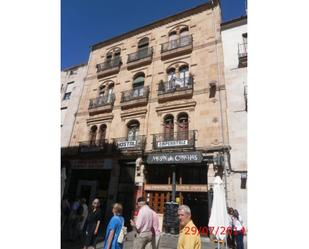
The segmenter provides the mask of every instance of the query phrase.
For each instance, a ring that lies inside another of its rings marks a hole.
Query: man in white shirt
[[[139,210],[135,223],[132,219],[130,220],[131,226],[135,228],[137,232],[137,235],[134,241],[134,245],[133,248],[136,249],[145,249],[145,247],[150,243],[151,245],[153,235],[152,231],[153,225],[153,212],[146,203],[145,199],[143,197],[139,197],[137,201],[137,206],[138,204]]]

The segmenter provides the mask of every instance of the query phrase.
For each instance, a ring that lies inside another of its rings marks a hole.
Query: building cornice
[[[105,46],[107,46],[138,34],[158,27],[186,17],[195,14],[199,13],[206,10],[210,9],[219,5],[219,0],[213,0],[195,7],[176,14],[156,21],[151,23],[135,29],[106,40],[95,44],[91,46],[90,45],[91,51],[93,51],[99,49]]]
[[[239,18],[235,19],[225,22],[221,24],[221,31],[222,31],[236,27],[244,25],[248,24],[247,23],[247,16],[242,16]]]

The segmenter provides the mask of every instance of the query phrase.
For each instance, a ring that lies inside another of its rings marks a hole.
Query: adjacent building
[[[79,103],[81,96],[83,88],[84,82],[84,78],[86,77],[87,69],[87,64],[81,64],[73,67],[68,68],[61,71],[61,147],[65,147],[69,145],[75,119],[75,115],[78,109]]]
[[[98,196],[102,201],[102,207],[108,216],[112,202],[118,201],[124,204],[124,216],[128,222],[135,208],[136,200],[139,196],[145,196],[151,207],[161,214],[165,212],[165,203],[171,200],[191,206],[194,222],[198,227],[207,226],[212,198],[213,177],[218,174],[223,176],[225,163],[228,166],[228,160],[221,160],[229,155],[230,148],[228,131],[227,102],[222,41],[220,32],[221,16],[219,1],[212,1],[160,20],[91,46],[87,74],[69,145],[62,150],[62,160],[68,171],[65,194],[71,198],[84,196],[88,201]]]
[[[247,113],[248,109],[247,90],[247,16],[239,18],[221,24],[221,29],[224,58],[224,72],[226,89],[227,101],[228,131],[229,144],[231,148],[228,159],[229,162],[228,169],[229,174],[227,183],[228,197],[228,204],[238,210],[243,218],[245,224],[247,224],[247,191],[246,187],[247,175]]]

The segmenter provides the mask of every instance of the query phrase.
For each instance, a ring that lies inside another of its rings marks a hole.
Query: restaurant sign
[[[117,143],[118,147],[119,148],[131,148],[136,147],[136,141],[122,141]]]
[[[180,146],[184,146],[188,145],[188,140],[176,140],[172,141],[163,141],[157,142],[157,147],[160,148],[169,147]]]
[[[198,152],[183,152],[175,153],[177,152],[173,153],[168,153],[152,154],[148,155],[147,159],[147,163],[150,164],[174,164],[193,163],[201,163],[203,159],[202,153]]]

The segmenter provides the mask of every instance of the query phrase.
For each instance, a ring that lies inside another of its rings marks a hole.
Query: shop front
[[[179,152],[161,153],[149,154],[147,158],[147,163],[145,173],[144,195],[146,198],[149,204],[157,213],[164,214],[165,210],[165,203],[171,201],[187,205],[191,208],[192,214],[192,218],[197,227],[207,226],[208,222],[208,190],[207,179],[208,167],[207,163],[203,161],[203,156],[201,152],[197,151],[187,152]]]

